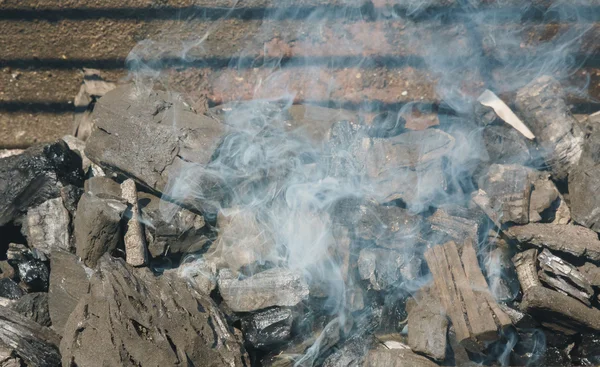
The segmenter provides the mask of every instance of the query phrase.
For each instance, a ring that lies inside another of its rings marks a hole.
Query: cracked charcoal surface
[[[134,269],[120,259],[114,259],[106,255],[99,261],[98,270],[90,280],[90,292],[82,297],[65,325],[60,348],[64,365],[74,363],[80,367],[104,365],[110,366],[133,365],[146,365],[172,366],[184,364],[200,366],[223,366],[240,367],[249,365],[244,350],[216,305],[210,298],[195,291],[182,280],[170,276],[156,277],[146,268]],[[121,346],[115,350],[114,345]]]

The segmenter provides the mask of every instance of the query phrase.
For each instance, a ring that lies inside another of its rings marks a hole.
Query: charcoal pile
[[[479,104],[470,114],[439,115],[440,125],[420,130],[400,129],[389,132],[359,112],[263,101],[231,103],[197,114],[175,93],[143,89],[134,84],[119,86],[98,99],[90,116],[92,127],[86,142],[72,136],[0,159],[0,236],[3,240],[0,267],[0,365],[53,366],[282,366],[595,365],[600,363],[600,256],[598,187],[597,116],[575,120],[564,100],[560,84],[545,75],[525,86],[516,94],[512,115]]]

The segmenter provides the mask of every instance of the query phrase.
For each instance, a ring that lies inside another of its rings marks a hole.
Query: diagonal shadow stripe
[[[183,69],[192,68],[202,68],[221,69],[225,68],[244,69],[263,67],[284,67],[288,68],[309,67],[321,67],[333,69],[337,68],[358,67],[365,69],[381,67],[392,68],[403,68],[408,66],[423,69],[427,68],[426,59],[417,56],[378,55],[365,57],[361,56],[347,55],[349,56],[323,56],[289,57],[265,59],[261,57],[209,57],[190,60],[186,60],[179,58],[165,58],[145,60],[140,59],[129,61],[123,58],[95,59],[28,58],[0,59],[0,68],[4,67],[43,70],[55,69],[62,70],[88,68],[93,68],[107,70],[123,69],[138,70],[143,67],[155,70],[173,68]],[[584,54],[570,54],[570,64],[583,68],[600,68],[600,53]],[[510,61],[516,65],[524,65],[533,60],[539,62],[544,59],[535,60],[535,55],[515,55]],[[501,62],[491,57],[481,56],[481,64],[491,69],[505,66]],[[461,57],[455,57],[454,59],[448,58],[445,62],[460,65]]]
[[[0,59],[0,67],[47,69],[76,69],[80,68],[115,69],[121,69],[128,68],[134,70],[144,67],[157,70],[171,68],[207,68],[218,69],[230,67],[244,69],[269,66],[302,67],[320,66],[331,68],[340,68],[352,66],[359,66],[363,68],[370,68],[384,66],[391,68],[410,66],[420,68],[424,66],[424,60],[417,56],[404,56],[383,55],[374,57],[352,56],[327,56],[293,57],[265,59],[261,57],[209,57],[191,60],[186,60],[179,58],[168,58],[128,61],[124,58],[96,59],[26,58]]]
[[[455,115],[456,111],[443,103],[431,101],[387,102],[379,100],[371,100],[360,103],[338,100],[308,100],[301,103],[333,108],[342,108],[350,110],[380,111],[399,110],[408,104],[421,108],[423,110],[436,112],[442,114],[451,115]],[[32,113],[66,114],[75,112],[76,110],[72,103],[66,101],[62,102],[28,101],[0,101],[0,113],[15,113],[19,112]],[[600,110],[600,103],[591,102],[579,103],[571,103],[573,114],[588,114],[596,112]]]
[[[103,18],[118,20],[180,20],[199,19],[209,21],[219,20],[225,17],[246,20],[260,20],[264,19],[281,20],[304,20],[319,21],[327,19],[363,20],[372,21],[379,19],[402,17],[415,21],[423,21],[438,19],[449,22],[460,21],[467,17],[475,17],[484,23],[527,22],[593,22],[600,21],[600,6],[564,5],[548,7],[530,5],[521,7],[507,6],[482,6],[474,9],[455,5],[449,6],[409,7],[398,5],[386,7],[375,7],[370,1],[361,6],[346,6],[334,5],[271,7],[243,7],[234,9],[217,7],[195,6],[179,7],[167,6],[148,8],[131,7],[75,8],[0,8],[0,20],[13,20],[26,21],[43,20],[53,22],[63,20],[92,20]]]

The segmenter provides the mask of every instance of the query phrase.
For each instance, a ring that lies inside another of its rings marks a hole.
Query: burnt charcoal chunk
[[[165,201],[154,195],[142,192],[138,192],[138,203],[143,221],[146,239],[148,243],[148,250],[151,256],[155,258],[167,254],[175,254],[196,252],[202,250],[208,241],[210,233],[210,228],[205,222],[203,217],[190,211],[173,204]]]
[[[323,367],[345,367],[358,366],[362,365],[369,348],[374,344],[373,338],[359,336],[354,336],[347,340],[324,360],[322,364]]]
[[[545,248],[538,256],[538,260],[541,268],[538,274],[541,281],[549,287],[578,299],[588,306],[591,306],[590,299],[593,296],[594,292],[588,279],[574,266],[568,262],[554,255]]]
[[[580,224],[590,228],[596,232],[600,232],[600,211],[597,210],[600,205],[600,199],[597,194],[600,189],[600,165],[587,166],[582,163],[579,164],[569,176],[569,183],[568,183],[571,214],[574,221]]]
[[[175,366],[179,365],[198,366],[223,366],[240,367],[249,365],[245,351],[217,306],[210,297],[196,292],[181,279],[166,275],[157,278],[148,268],[133,268],[120,259],[115,259],[106,254],[98,263],[98,271],[90,278],[90,292],[82,297],[65,325],[60,347],[63,365],[91,366]]]
[[[11,308],[19,313],[43,326],[51,326],[51,321],[48,306],[48,293],[31,293],[23,296],[14,304],[9,308]]]
[[[211,246],[205,257],[222,263],[228,268],[232,270],[237,271],[243,268],[248,268],[252,271],[252,266],[257,263],[263,263],[270,260],[275,260],[269,255],[274,252],[275,246],[275,241],[272,237],[268,228],[262,223],[257,220],[256,213],[251,210],[234,207],[236,208],[225,209],[220,211],[217,218],[217,225],[219,233],[216,240]]]
[[[363,240],[374,241],[380,247],[396,250],[402,250],[422,241],[422,233],[426,226],[421,216],[413,214],[409,210],[395,206],[380,205],[372,201],[367,201],[353,197],[349,197],[340,200],[334,204],[331,215],[334,220],[350,230],[353,236]]]
[[[378,201],[383,203],[400,199],[416,209],[421,209],[446,192],[447,182],[444,170],[444,158],[450,155],[455,145],[455,138],[439,129],[428,129],[420,131],[411,131],[389,138],[372,138],[363,142],[360,150],[356,156],[357,160],[364,169],[365,174],[372,183],[372,193]]]
[[[510,126],[502,125],[497,126],[488,126],[483,131],[483,139],[488,153],[489,159],[491,163],[510,164],[525,164],[530,161],[531,157],[529,149],[529,144],[526,140],[517,130]]]
[[[72,218],[74,217],[79,200],[84,191],[82,188],[73,185],[69,185],[61,188],[61,196],[63,200],[63,205],[68,211]]]
[[[277,308],[273,308],[256,313],[242,318],[241,323],[246,342],[254,348],[260,349],[282,343],[286,340],[290,338],[293,318],[291,309]]]
[[[574,225],[561,225],[537,223],[531,223],[523,226],[513,226],[507,231],[518,241],[522,243],[539,247],[544,247],[554,251],[566,253],[578,257],[582,257],[594,261],[600,261],[600,241],[597,233],[585,227]]]
[[[11,299],[17,299],[21,297],[24,293],[17,283],[11,279],[7,278],[2,278],[4,279],[0,279],[0,297]]]
[[[81,257],[86,265],[93,267],[101,256],[105,253],[113,251],[121,238],[121,228],[120,224],[122,216],[127,208],[127,205],[115,199],[106,199],[95,196],[89,193],[84,193],[78,205],[77,213],[74,223],[74,231],[76,243],[76,254]]]
[[[524,119],[524,123],[531,129],[545,154],[545,159],[551,169],[553,177],[560,180],[566,178],[578,162],[582,154],[583,134],[564,99],[564,92],[558,82],[549,76],[541,76],[518,91],[515,102],[517,110]]]
[[[37,206],[50,199],[60,196],[61,187],[71,184],[80,187],[83,183],[83,172],[81,166],[81,158],[62,141],[44,146],[36,146],[28,149],[22,154],[0,159],[0,196],[2,200],[0,204],[0,226],[4,225],[23,214],[32,206]]]
[[[123,85],[109,92],[98,101],[91,116],[95,126],[86,144],[85,153],[89,159],[104,168],[114,170],[134,179],[140,184],[154,191],[170,195],[174,199],[196,210],[214,210],[216,205],[226,200],[227,188],[215,174],[206,174],[206,168],[213,158],[214,152],[227,133],[225,125],[214,119],[197,114],[184,104],[178,95],[160,91],[142,92],[132,85]],[[177,176],[186,182],[185,187],[168,185]],[[203,192],[202,199],[192,193]]]
[[[519,165],[504,165],[494,164],[489,167],[487,174],[479,178],[479,188],[484,191],[490,199],[488,210],[492,211],[501,223],[506,223],[511,222],[519,224],[524,224],[529,223],[530,199],[532,188],[533,174],[533,170]]]
[[[419,276],[422,260],[417,256],[406,253],[380,248],[367,248],[360,251],[358,262],[358,268],[361,279],[368,281],[374,290],[382,290],[392,287],[402,281],[413,281]]]
[[[73,254],[64,252],[55,251],[51,253],[51,267],[48,300],[49,313],[52,321],[53,329],[58,333],[62,335],[63,329],[71,313],[75,308],[80,298],[88,292],[89,284],[88,276],[82,262],[78,260],[77,256]]]
[[[33,292],[45,292],[48,290],[49,276],[49,271],[47,265],[38,260],[32,259],[18,264],[18,270],[19,276],[22,282],[25,283],[29,290]]]
[[[309,294],[309,288],[304,278],[300,273],[281,268],[273,268],[256,274],[245,279],[237,279],[229,269],[224,269],[219,272],[218,286],[222,297],[229,307],[235,312],[249,312],[273,306],[295,306],[303,300],[307,298]]]
[[[444,360],[446,355],[447,340],[448,322],[446,315],[443,314],[439,298],[431,294],[431,289],[422,288],[417,294],[417,299],[409,310],[408,323],[408,344],[413,351],[423,354],[436,360]]]
[[[51,329],[44,327],[13,310],[0,306],[0,343],[11,347],[16,355],[24,360],[27,366],[32,366],[49,367],[60,366],[61,357],[58,348],[60,337],[54,333]]]
[[[563,333],[567,335],[573,335],[584,330],[600,330],[600,310],[588,307],[576,299],[553,290],[538,286],[535,286],[528,289],[525,293],[520,308],[525,312],[530,313],[539,321],[544,320],[544,326]]]

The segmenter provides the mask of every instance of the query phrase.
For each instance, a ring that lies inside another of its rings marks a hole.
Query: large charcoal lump
[[[179,201],[199,209],[205,209],[206,205],[216,205],[225,198],[225,190],[216,175],[205,174],[204,169],[211,160],[216,148],[226,134],[225,125],[214,119],[194,113],[176,94],[159,91],[148,91],[138,90],[134,85],[125,85],[111,91],[101,98],[95,107],[92,117],[95,127],[87,141],[85,152],[89,159],[103,167],[115,170],[133,178],[142,185],[158,192],[170,194]],[[168,180],[180,179],[178,185]],[[190,195],[191,191],[198,195]]]
[[[66,143],[60,141],[51,144],[37,146],[27,149],[24,153],[0,159],[0,210],[0,226],[4,225],[23,214],[31,207],[39,205],[49,199],[59,197],[61,188],[70,184],[78,186],[83,185],[83,172],[81,166],[81,158],[74,152],[69,149]]]
[[[147,366],[245,366],[249,365],[244,351],[216,305],[210,298],[195,291],[179,278],[168,276],[156,277],[147,269],[134,269],[121,260],[105,255],[98,264],[98,271],[90,279],[90,292],[81,298],[65,326],[61,343],[62,365],[93,366],[120,366],[124,365]]]

